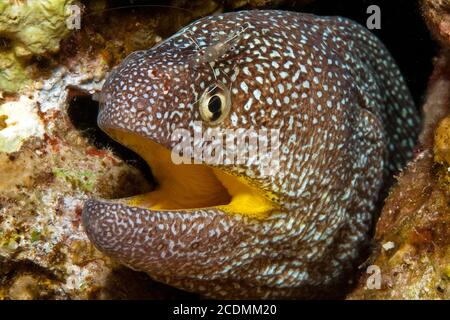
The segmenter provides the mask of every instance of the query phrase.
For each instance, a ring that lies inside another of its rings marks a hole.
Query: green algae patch
[[[40,241],[42,239],[42,235],[40,231],[35,229],[31,233],[30,239],[31,243],[34,243]]]
[[[15,92],[22,88],[30,83],[28,75],[26,70],[21,62],[17,60],[16,56],[11,52],[0,52],[0,91],[11,92]]]
[[[70,184],[75,188],[78,188],[84,191],[88,191],[89,192],[93,191],[96,179],[94,173],[88,170],[72,170],[60,168],[54,168],[53,172],[56,178],[61,179]]]

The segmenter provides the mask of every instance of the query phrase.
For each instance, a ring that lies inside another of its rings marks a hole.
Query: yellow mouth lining
[[[274,196],[260,189],[250,185],[244,177],[238,177],[217,169],[201,164],[181,164],[177,165],[172,162],[170,150],[150,140],[131,133],[119,130],[108,130],[109,134],[115,139],[140,155],[149,165],[158,184],[154,191],[124,199],[126,203],[131,206],[143,207],[152,210],[183,210],[188,211],[198,209],[215,208],[232,215],[236,214],[261,219],[269,215],[278,205]]]

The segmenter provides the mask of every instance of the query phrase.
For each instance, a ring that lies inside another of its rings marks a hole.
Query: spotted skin
[[[244,11],[210,16],[196,21],[153,49],[133,53],[111,73],[104,86],[98,124],[103,129],[114,128],[132,132],[170,148],[175,145],[169,137],[175,128],[192,129],[193,122],[201,120],[196,102],[207,88],[219,80],[231,89],[232,108],[228,117],[220,124],[220,128],[280,128],[280,171],[266,178],[256,167],[239,165],[222,168],[233,174],[244,175],[280,199],[281,208],[262,220],[227,214],[217,209],[155,211],[131,206],[116,201],[92,200],[87,202],[83,211],[83,224],[90,239],[101,251],[134,269],[145,271],[155,279],[183,289],[216,298],[309,298],[330,296],[330,288],[336,288],[345,283],[358,262],[362,248],[367,242],[380,191],[411,156],[419,126],[419,117],[397,66],[383,45],[369,32],[354,22],[340,17],[324,17],[284,11]],[[238,35],[226,51],[212,56],[213,62],[200,54],[230,34]]]

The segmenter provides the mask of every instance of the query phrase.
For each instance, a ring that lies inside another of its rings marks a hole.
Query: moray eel
[[[152,192],[124,199],[110,200],[88,200],[83,208],[82,221],[89,238],[100,251],[133,269],[144,271],[158,281],[189,291],[215,298],[309,298],[330,296],[346,283],[360,261],[362,248],[370,241],[370,230],[380,200],[379,193],[412,155],[419,127],[418,114],[398,67],[381,42],[366,29],[348,19],[337,17],[322,17],[294,12],[263,10],[218,14],[197,20],[150,50],[131,53],[108,77],[101,92],[98,125],[114,139],[138,153],[151,167],[157,186]],[[173,131],[192,132],[199,121],[204,129],[277,129],[279,133],[278,170],[265,175],[257,162],[243,164],[231,161],[219,163],[174,163],[171,152],[181,142],[173,137]]]

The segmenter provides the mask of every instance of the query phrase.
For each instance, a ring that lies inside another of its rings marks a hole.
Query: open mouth
[[[138,154],[145,160],[150,167],[157,183],[156,188],[151,192],[117,200],[129,206],[138,207],[156,211],[170,210],[183,211],[193,211],[201,209],[216,209],[228,214],[246,216],[261,219],[266,217],[275,209],[279,207],[276,197],[268,192],[256,186],[245,177],[233,175],[219,168],[209,166],[205,164],[175,164],[172,160],[170,150],[159,144],[149,139],[133,133],[116,129],[106,129],[107,133],[114,139]]]

